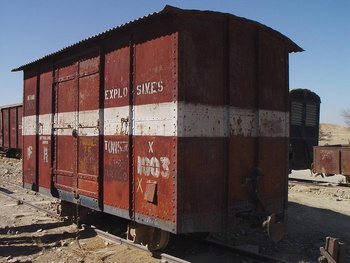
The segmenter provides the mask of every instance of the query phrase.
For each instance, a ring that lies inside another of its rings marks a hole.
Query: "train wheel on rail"
[[[152,227],[151,231],[150,232],[150,239],[148,245],[148,250],[152,251],[161,250],[166,249],[164,248],[168,245],[170,237],[170,233],[167,231],[160,229]]]
[[[137,244],[141,244],[142,245],[147,246],[148,250],[150,251],[163,250],[168,244],[170,237],[170,233],[167,231],[153,227],[142,225],[135,223],[130,223],[128,226],[127,235],[127,239]]]

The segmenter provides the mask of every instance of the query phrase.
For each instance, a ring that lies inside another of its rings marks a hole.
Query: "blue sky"
[[[202,0],[170,1],[150,0],[146,1],[90,0],[62,0],[58,1],[44,0],[0,0],[0,105],[5,105],[21,102],[22,98],[23,78],[22,72],[11,72],[12,69],[30,62],[84,39],[124,23],[154,12],[162,10],[166,4],[186,9],[212,10],[229,13],[260,22],[280,32],[290,38],[306,51],[301,53],[291,53],[290,58],[290,88],[307,88],[317,93],[321,98],[321,122],[346,126],[340,112],[350,107],[350,1],[346,0],[333,1],[329,0],[218,0],[214,1]]]

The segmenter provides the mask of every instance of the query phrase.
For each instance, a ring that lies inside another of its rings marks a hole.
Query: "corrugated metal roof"
[[[23,70],[28,67],[42,60],[45,60],[65,51],[67,51],[73,48],[86,43],[90,41],[95,40],[104,36],[109,33],[137,23],[142,21],[142,22],[151,18],[161,15],[173,13],[204,13],[214,15],[218,15],[227,16],[241,20],[245,21],[246,23],[250,23],[256,25],[261,29],[269,32],[289,44],[290,48],[290,52],[300,52],[305,51],[301,48],[291,40],[282,34],[275,30],[262,24],[255,21],[233,15],[232,14],[209,11],[189,10],[185,10],[170,6],[167,5],[162,11],[156,12],[150,14],[120,25],[103,32],[87,38],[69,46],[63,48],[55,52],[38,59],[26,64],[12,70],[12,72]]]
[[[17,104],[13,104],[1,106],[0,105],[0,109],[11,108],[21,106],[23,106],[23,103],[15,103]]]

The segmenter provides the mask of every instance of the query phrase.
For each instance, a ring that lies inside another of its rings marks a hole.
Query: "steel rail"
[[[294,178],[289,178],[288,180],[291,184],[294,181],[298,183],[311,184],[320,184],[319,186],[325,186],[321,184],[328,184],[336,185],[338,187],[350,187],[350,183],[338,183],[325,181],[321,181],[316,179],[308,179],[298,178],[292,177]]]
[[[211,245],[215,245],[219,247],[223,248],[236,252],[238,252],[245,255],[249,255],[250,257],[254,257],[254,258],[270,262],[287,262],[287,261],[270,256],[256,252],[251,251],[244,249],[240,247],[230,245],[222,241],[211,239],[209,239],[203,242],[207,242]]]
[[[64,218],[55,213],[51,211],[36,205],[20,199],[20,198],[17,197],[7,193],[3,190],[7,190],[3,188],[0,188],[0,193],[19,202],[21,204],[23,204],[27,206],[37,210],[45,213],[49,216],[54,218],[62,220],[66,220],[66,218]]]
[[[103,231],[92,227],[90,228],[100,237],[104,239],[118,244],[137,249],[151,253],[154,257],[164,259],[170,263],[189,263],[189,261],[183,260],[170,255],[164,253],[154,252],[149,251],[146,246],[139,245],[127,240],[122,238]],[[22,200],[18,197],[11,195],[13,194],[6,193],[6,191],[10,192],[10,190],[0,187],[0,193],[19,202],[38,211],[43,212],[49,216],[61,220],[67,220],[67,219],[57,214],[46,209],[26,201]]]
[[[130,241],[120,237],[114,235],[91,226],[85,226],[92,230],[100,237],[108,241],[147,252],[152,253],[153,256],[157,258],[163,259],[170,263],[188,263],[190,262],[170,255],[165,253],[157,252],[159,251],[150,252],[147,247],[142,245],[136,244]],[[258,253],[243,249],[239,247],[229,245],[220,241],[212,239],[209,239],[201,242],[206,243],[209,245],[214,245],[220,248],[226,249],[253,257],[259,259],[266,261],[273,262],[285,262],[283,260],[266,255]],[[41,207],[21,199],[5,192],[7,189],[0,187],[0,193],[8,197],[18,201],[22,204],[37,210],[45,213],[49,216],[61,220],[68,220],[53,212]],[[18,187],[20,185],[14,184]]]
[[[155,251],[154,252],[150,252],[147,248],[148,247],[140,245],[132,242],[123,238],[119,237],[103,231],[96,228],[93,228],[97,235],[102,238],[108,241],[109,241],[122,245],[129,247],[135,248],[147,252],[151,253],[154,257],[163,259],[170,263],[190,263],[190,262],[167,254]]]

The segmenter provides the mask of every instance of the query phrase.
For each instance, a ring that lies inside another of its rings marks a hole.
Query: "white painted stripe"
[[[260,110],[259,113],[259,133],[261,137],[288,137],[289,135],[289,112],[270,111],[264,110]]]
[[[102,112],[102,110],[97,109],[99,110],[79,111],[78,118],[78,124],[79,122],[78,131],[78,136],[97,136],[99,135],[101,130],[100,126],[101,120],[100,112]]]
[[[38,129],[39,135],[51,135],[52,129],[52,114],[46,114],[42,115],[39,115],[38,117],[39,121],[39,125]]]
[[[177,102],[171,102],[169,103],[154,104],[140,105],[134,107],[134,112],[133,134],[139,136],[177,136]]]
[[[97,136],[98,134],[111,135],[127,135],[131,134],[139,136],[167,136],[190,137],[221,137],[234,136],[255,137],[259,136],[266,137],[289,137],[289,112],[282,112],[278,111],[246,109],[224,106],[216,106],[179,102],[170,102],[168,103],[138,105],[133,107],[127,106],[87,111],[62,113],[55,114],[53,118],[54,122],[54,133],[60,135],[72,135],[73,129],[77,129],[79,136]],[[36,127],[37,120],[36,116],[23,117],[24,128],[23,135],[36,135],[34,134],[46,135],[50,134],[52,114],[38,116],[39,128]],[[129,121],[133,119],[132,123]]]
[[[129,118],[130,111],[130,107],[128,106],[122,106],[124,107],[105,108],[104,111],[104,135],[125,135],[129,134],[130,126],[129,128],[129,124],[130,116]]]
[[[241,135],[245,137],[257,137],[259,133],[258,132],[258,125],[259,127],[258,118],[258,112],[253,110],[254,109],[244,109],[240,108],[230,107],[230,125],[229,129],[230,131],[230,135],[233,136]]]
[[[24,136],[29,135],[34,135],[38,134],[37,123],[37,116],[33,115],[35,116],[27,116],[22,118],[22,133]]]
[[[227,137],[228,135],[233,136],[241,135],[245,137],[289,137],[289,112],[285,112],[264,110],[242,109],[243,108],[204,105],[192,104],[185,104],[183,103],[179,105],[178,128],[178,133],[180,137]]]
[[[72,130],[76,128],[77,116],[77,112],[60,112],[54,114],[53,134],[57,135],[68,136],[72,136]]]
[[[178,135],[181,137],[224,137],[228,136],[228,107],[218,106],[214,106],[198,104],[190,104],[180,103],[179,107],[178,126]]]

